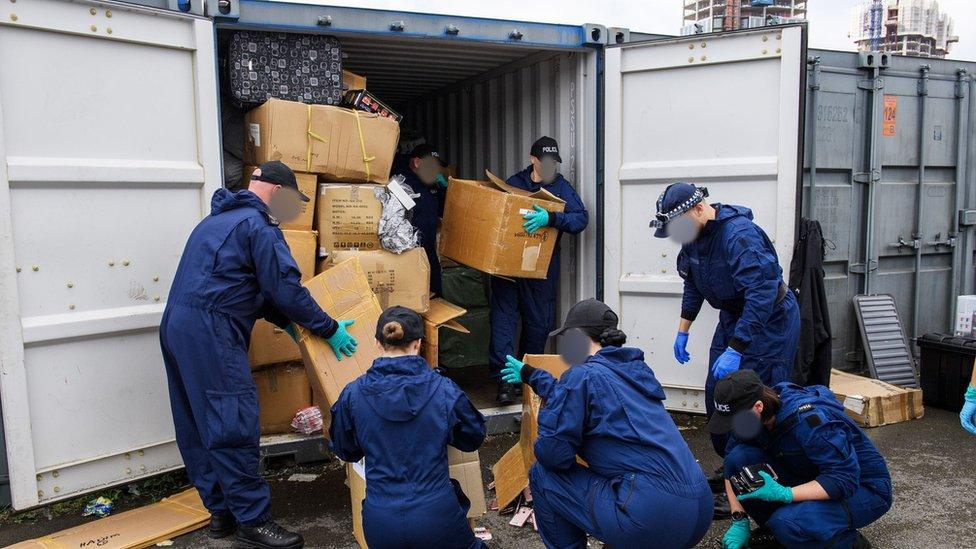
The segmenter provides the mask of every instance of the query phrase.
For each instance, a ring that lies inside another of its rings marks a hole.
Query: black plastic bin
[[[955,336],[947,333],[928,333],[916,340],[920,350],[920,378],[924,405],[950,410],[956,412],[961,410],[966,389],[970,382],[976,357],[976,338]]]

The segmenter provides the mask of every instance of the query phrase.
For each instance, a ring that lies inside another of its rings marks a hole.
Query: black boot
[[[516,400],[512,390],[513,385],[503,381],[498,383],[498,387],[496,399],[498,405],[503,406],[514,404]]]
[[[211,515],[208,531],[208,536],[213,539],[219,539],[224,538],[234,533],[237,529],[238,525],[236,519],[230,513],[219,513]]]
[[[731,518],[731,510],[727,495],[724,492],[719,494],[714,494],[713,520],[726,520]]]
[[[282,527],[273,521],[269,520],[258,526],[251,526],[239,525],[234,546],[239,549],[299,549],[303,547],[304,541],[301,535],[290,531]]]
[[[725,493],[725,487],[724,468],[720,466],[711,473],[706,473],[706,478],[712,492],[716,494],[721,493]]]
[[[872,545],[860,531],[857,531],[856,534],[852,549],[871,549]]]

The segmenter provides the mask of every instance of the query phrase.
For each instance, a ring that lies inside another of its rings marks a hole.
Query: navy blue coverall
[[[547,548],[586,548],[587,533],[614,547],[639,547],[682,548],[695,546],[708,530],[713,514],[713,497],[702,471],[663,404],[666,395],[638,348],[605,347],[582,364],[571,367],[557,381],[544,370],[533,370],[527,380],[534,392],[545,401],[538,418],[539,436],[534,447],[537,462],[530,470],[530,484],[540,533]],[[588,468],[577,463],[576,455],[586,461]]]
[[[711,344],[705,397],[706,411],[710,418],[714,410],[713,397],[715,382],[711,367],[728,346],[742,353],[740,368],[754,370],[764,383],[770,386],[790,379],[799,336],[800,320],[796,297],[782,280],[782,272],[775,249],[762,229],[754,223],[751,210],[741,206],[713,204],[717,211],[715,219],[707,222],[696,240],[682,247],[677,259],[677,270],[685,282],[680,317],[693,322],[705,301],[721,312]],[[728,435],[713,436],[712,441],[717,454],[724,455]]]
[[[366,540],[371,549],[396,548],[479,548],[485,545],[474,536],[466,519],[470,503],[458,484],[449,477],[447,445],[463,451],[473,451],[480,447],[486,435],[485,420],[455,383],[432,369],[421,356],[405,356],[393,358],[377,358],[367,372],[346,387],[331,410],[330,443],[334,453],[344,461],[355,462],[365,457],[366,497],[363,503],[363,527]]]
[[[259,414],[256,390],[246,354],[254,321],[261,316],[283,328],[292,320],[322,337],[332,336],[338,324],[317,305],[300,282],[300,271],[266,205],[252,192],[220,189],[212,197],[212,211],[190,234],[173,282],[160,326],[160,341],[169,384],[169,391],[177,442],[190,480],[198,490],[207,509],[214,515],[231,513],[240,524],[257,525],[269,519],[269,489],[259,472]]]
[[[566,202],[564,213],[549,212],[549,226],[560,231],[545,279],[519,279],[513,280],[497,277],[491,277],[490,314],[490,327],[491,333],[489,362],[491,375],[497,379],[508,355],[516,356],[516,335],[518,331],[518,320],[523,320],[518,355],[544,353],[548,335],[555,329],[556,315],[556,294],[560,271],[560,240],[562,232],[579,235],[588,225],[588,214],[579,196],[568,181],[561,174],[557,174],[553,182],[545,185],[531,181],[532,165],[510,177],[507,181],[509,185],[534,192],[542,188]]]
[[[740,501],[747,512],[759,525],[767,525],[779,542],[789,548],[824,547],[851,548],[857,530],[875,521],[888,511],[892,503],[892,487],[889,472],[884,460],[872,442],[845,412],[843,406],[826,386],[801,387],[790,383],[780,383],[773,388],[780,395],[782,404],[771,432],[764,431],[756,441],[740,442],[732,435],[724,464],[724,470],[727,477],[737,474],[743,467],[767,462],[778,475],[780,484],[793,487],[815,479],[830,496],[829,500],[779,504],[752,499]]]
[[[440,188],[437,184],[429,185],[424,184],[412,169],[406,167],[398,170],[398,174],[403,175],[406,182],[419,197],[415,198],[416,204],[411,211],[411,224],[420,231],[421,243],[426,252],[430,266],[430,290],[438,296],[442,295],[441,270],[437,249],[437,235],[438,221],[443,215],[446,193],[446,189]]]

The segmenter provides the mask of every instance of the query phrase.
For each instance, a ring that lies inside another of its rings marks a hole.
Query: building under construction
[[[683,0],[684,11],[683,16],[684,23],[681,33],[683,35],[758,27],[770,24],[782,24],[806,19],[806,0]]]
[[[938,2],[934,0],[863,0],[854,8],[851,29],[849,35],[857,45],[860,51],[883,51],[901,55],[942,58],[947,56],[953,43],[958,42],[958,38],[954,33],[952,18],[941,11]]]

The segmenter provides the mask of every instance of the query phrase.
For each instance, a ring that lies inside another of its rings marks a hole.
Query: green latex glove
[[[748,547],[750,536],[750,522],[748,518],[733,521],[723,537],[722,542],[723,549],[744,549]]]
[[[521,375],[521,371],[525,364],[524,363],[507,354],[505,367],[501,371],[503,381],[512,384],[522,383]]]
[[[759,474],[764,480],[764,485],[753,492],[736,497],[740,500],[757,499],[770,502],[789,503],[793,502],[793,493],[791,488],[780,484],[764,471],[760,471]]]
[[[298,341],[298,337],[296,329],[294,323],[290,323],[284,330],[297,344]]]
[[[976,435],[976,387],[969,386],[964,395],[964,404],[960,414],[960,421],[963,428],[971,434]]]
[[[444,176],[443,174],[438,174],[435,180],[436,184],[441,188],[443,189],[447,189],[448,187],[448,181]]]
[[[326,340],[332,348],[338,361],[342,361],[343,355],[350,357],[355,353],[357,346],[357,342],[349,333],[346,328],[354,324],[355,320],[340,320],[338,323],[338,328],[334,334]]]
[[[549,220],[549,212],[538,205],[533,205],[534,212],[525,213],[523,217],[526,220],[523,225],[524,228],[528,234],[533,234],[542,228],[548,226]]]

